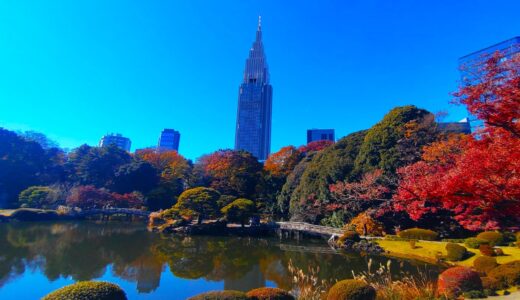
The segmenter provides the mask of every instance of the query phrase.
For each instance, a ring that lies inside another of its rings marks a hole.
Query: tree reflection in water
[[[197,236],[193,237],[167,236],[147,232],[142,224],[120,223],[66,222],[68,223],[22,223],[0,224],[0,288],[23,275],[26,270],[35,270],[42,273],[51,281],[70,276],[74,280],[88,280],[98,278],[105,274],[109,265],[114,276],[124,281],[135,282],[139,293],[152,293],[159,287],[161,276],[165,272],[171,272],[175,277],[194,280],[199,279],[223,282],[226,289],[245,290],[263,286],[270,282],[284,289],[291,289],[292,283],[287,268],[290,259],[296,267],[307,270],[309,266],[318,267],[320,279],[333,280],[352,277],[352,271],[359,273],[366,270],[368,258],[357,255],[340,255],[327,252],[327,245],[322,241],[318,241],[296,244],[290,241],[270,238],[224,237]],[[413,273],[418,267],[409,262],[394,262],[396,277],[400,267]],[[380,263],[386,264],[387,259],[382,257],[372,257],[375,267]],[[429,266],[433,276],[437,269]]]

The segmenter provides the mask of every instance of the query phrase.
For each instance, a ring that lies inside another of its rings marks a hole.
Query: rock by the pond
[[[338,247],[343,250],[350,251],[363,252],[369,254],[379,254],[384,252],[384,249],[382,248],[376,243],[371,242],[363,239],[358,242],[356,242],[352,240],[345,240],[343,244]]]

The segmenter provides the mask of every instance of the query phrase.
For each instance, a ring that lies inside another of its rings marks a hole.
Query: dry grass
[[[302,269],[300,269],[294,266],[291,259],[288,264],[288,269],[291,274],[294,286],[291,294],[295,296],[299,300],[320,300],[325,298],[327,292],[334,283],[326,280],[319,280],[318,274],[319,272],[319,267],[315,268],[309,267],[306,274]]]
[[[373,273],[371,270],[372,264],[372,260],[369,260],[368,265],[368,271],[357,274],[353,274],[355,279],[364,280],[375,288],[377,292],[377,300],[390,300],[413,299],[429,300],[430,299],[437,299],[435,296],[436,286],[428,277],[425,272],[419,272],[419,275],[414,277],[408,274],[402,273],[399,280],[393,279],[391,272],[391,262],[389,259],[386,265],[381,265]]]

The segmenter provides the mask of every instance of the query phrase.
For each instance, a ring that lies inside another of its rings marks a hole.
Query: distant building
[[[264,51],[262,40],[261,20],[260,17],[256,34],[256,39],[251,48],[245,66],[243,81],[239,89],[239,94],[236,127],[235,146],[235,150],[244,150],[251,153],[260,160],[265,160],[270,154],[271,127],[272,107],[272,87],[269,82],[269,71]]]
[[[510,39],[488,47],[469,54],[459,58],[459,66],[461,73],[461,78],[463,83],[467,84],[471,84],[475,82],[479,78],[480,74],[479,65],[487,59],[497,51],[503,52],[504,56],[504,60],[510,59],[512,57],[520,54],[520,36]]]
[[[335,136],[334,129],[311,129],[307,130],[307,143],[314,142],[312,141],[326,140],[330,141],[335,142]]]
[[[180,132],[173,129],[164,129],[161,133],[160,137],[159,138],[157,149],[159,152],[166,151],[178,151],[179,147],[180,139]]]
[[[468,118],[464,118],[458,122],[441,122],[437,123],[437,127],[438,131],[445,133],[456,133],[467,134],[471,134],[471,126],[470,122]]]
[[[129,152],[131,147],[131,143],[130,139],[125,137],[118,133],[119,134],[108,134],[103,136],[99,142],[99,147],[106,147],[112,144],[118,147],[119,148]]]

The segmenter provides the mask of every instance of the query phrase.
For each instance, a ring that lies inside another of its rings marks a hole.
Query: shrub
[[[367,212],[363,212],[358,215],[350,221],[349,226],[353,227],[358,234],[362,235],[381,236],[383,235],[384,227],[382,223],[378,221],[373,219]]]
[[[497,279],[489,277],[481,277],[482,284],[484,289],[487,290],[491,290],[493,291],[501,289],[503,285],[501,284],[500,283]]]
[[[449,298],[454,298],[465,292],[473,291],[478,290],[482,290],[482,282],[477,272],[465,267],[457,266],[458,267],[453,267],[446,270],[439,275],[438,282],[438,291],[439,295],[443,295]]]
[[[244,292],[237,291],[231,290],[225,290],[223,291],[211,291],[199,294],[195,296],[188,298],[188,300],[247,300],[248,298]]]
[[[488,277],[494,278],[500,283],[509,286],[520,285],[520,260],[516,260],[505,264],[500,265],[488,272]]]
[[[486,231],[478,234],[476,238],[489,242],[490,246],[494,246],[502,244],[504,238],[502,234],[498,232],[490,231]]]
[[[474,260],[473,265],[474,269],[478,272],[486,274],[493,269],[498,266],[498,264],[496,258],[487,256],[479,256]]]
[[[58,215],[56,211],[48,210],[44,210],[22,209],[18,209],[11,214],[11,218],[16,219],[20,221],[41,221],[54,220],[60,217]]]
[[[495,255],[498,256],[504,256],[504,253],[502,249],[500,248],[496,248],[495,250],[494,248]]]
[[[376,300],[376,292],[374,288],[365,282],[361,280],[351,279],[340,281],[333,285],[329,291],[327,296],[327,300],[342,300],[346,299],[353,300]]]
[[[241,198],[235,200],[221,209],[222,214],[224,214],[227,220],[231,222],[236,222],[240,223],[243,227],[244,225],[249,219],[253,214],[255,210],[255,205],[253,201],[246,199]]]
[[[482,255],[487,256],[494,256],[495,254],[494,248],[487,244],[483,244],[479,246],[479,249]]]
[[[118,286],[114,284],[106,282],[83,281],[75,283],[56,290],[45,296],[42,300],[126,300],[127,298],[125,292]]]
[[[463,295],[465,299],[477,299],[486,298],[486,294],[481,290],[473,290],[475,291],[464,292]]]
[[[416,240],[409,240],[409,244],[411,249],[415,249],[417,248],[416,244]]]
[[[407,229],[399,232],[398,235],[399,237],[404,238],[422,240],[431,240],[429,241],[437,240],[438,236],[439,235],[435,232],[431,230],[418,228],[410,228],[412,229]]]
[[[252,300],[295,300],[294,296],[293,296],[283,289],[277,288],[261,287],[263,288],[260,288],[254,289],[246,293],[247,297]]]
[[[467,238],[464,243],[466,247],[473,249],[479,249],[479,246],[483,244],[489,244],[489,242],[484,240],[473,237],[471,238]]]
[[[56,192],[50,188],[45,186],[31,186],[20,193],[19,198],[19,202],[20,206],[24,207],[33,208],[48,208],[52,206],[54,201]]]
[[[347,240],[351,241],[356,242],[360,241],[360,238],[356,231],[346,230],[341,237],[340,236],[337,242],[340,246],[344,244]]]
[[[464,259],[464,256],[465,258],[467,254],[467,250],[465,247],[458,244],[453,243],[449,243],[446,245],[447,255],[447,259],[450,261],[460,261]]]

